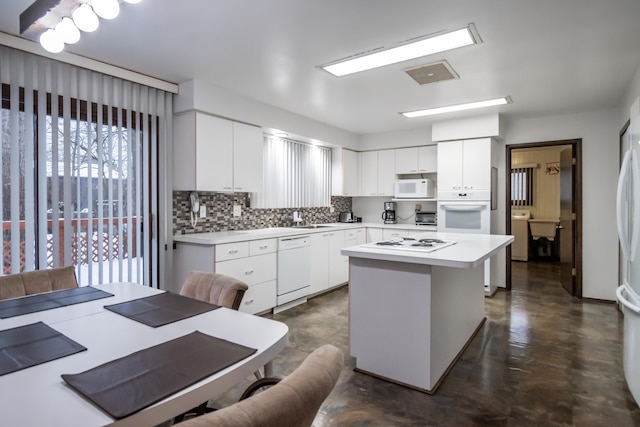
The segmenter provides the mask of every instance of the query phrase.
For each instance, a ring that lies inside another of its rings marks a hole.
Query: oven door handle
[[[486,204],[466,204],[462,205],[458,204],[447,204],[441,203],[441,207],[445,210],[452,211],[478,211],[482,210],[486,208]]]

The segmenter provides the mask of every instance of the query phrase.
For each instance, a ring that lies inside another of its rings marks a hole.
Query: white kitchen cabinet
[[[329,279],[328,288],[332,288],[348,281],[348,257],[341,255],[341,249],[345,247],[345,235],[344,230],[336,230],[328,232],[329,236]]]
[[[358,196],[358,153],[354,151],[335,147],[332,151],[332,195],[337,196]]]
[[[244,296],[239,309],[241,311],[253,314],[266,311],[276,306],[277,280],[277,239],[263,239],[258,240],[215,245],[215,272],[236,278],[246,283],[249,287]]]
[[[191,111],[174,116],[174,189],[221,192],[253,192],[262,190],[262,163],[263,143],[262,132],[260,128],[219,118],[208,114]]]
[[[360,176],[360,196],[394,196],[395,168],[395,150],[380,150],[378,151],[358,152],[358,164]]]
[[[314,233],[310,235],[310,257],[312,261],[310,267],[310,285],[309,294],[311,295],[327,290],[329,283],[329,235],[327,231],[322,233]]]
[[[395,174],[433,173],[437,172],[437,145],[430,145],[428,146],[413,147],[397,149],[395,151]]]
[[[474,190],[491,190],[491,148],[492,142],[490,138],[483,138],[471,140],[442,142],[438,143],[437,163],[438,167],[438,191]]]
[[[367,243],[376,242],[383,240],[383,229],[381,228],[371,228],[367,227],[366,232],[367,233],[366,240]]]

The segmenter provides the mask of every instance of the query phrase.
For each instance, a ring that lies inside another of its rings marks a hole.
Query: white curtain
[[[0,251],[3,261],[3,274],[74,264],[80,285],[127,281],[158,285],[158,207],[161,203],[158,184],[159,146],[169,140],[173,108],[171,93],[17,50],[0,45],[0,81],[2,85],[2,149],[0,156],[2,171],[0,220],[3,225],[3,243]]]
[[[259,208],[293,208],[329,206],[331,193],[331,150],[327,148],[275,137],[267,135],[264,139],[264,167],[263,192],[253,196],[253,206]]]

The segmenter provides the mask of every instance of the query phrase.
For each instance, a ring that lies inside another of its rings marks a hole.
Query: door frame
[[[574,265],[576,272],[574,282],[574,296],[578,298],[582,298],[583,289],[582,282],[582,266],[583,252],[582,247],[583,243],[582,230],[582,139],[569,139],[567,140],[558,140],[506,145],[505,190],[505,228],[507,236],[511,234],[511,180],[510,173],[512,165],[512,151],[517,149],[549,147],[565,145],[571,145],[575,164],[573,168],[573,192],[572,199],[576,218],[574,224],[574,252],[575,256]],[[510,291],[512,289],[511,252],[510,244],[506,249],[506,289]]]

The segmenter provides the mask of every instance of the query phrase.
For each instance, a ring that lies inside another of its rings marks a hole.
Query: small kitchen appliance
[[[396,223],[396,219],[395,212],[396,206],[395,202],[385,202],[384,205],[384,210],[382,214],[382,220],[383,218],[385,224],[394,224]]]
[[[350,223],[357,222],[357,217],[352,213],[354,212],[341,212],[339,215],[339,222],[344,223]]]
[[[429,179],[403,179],[395,181],[395,198],[410,199],[431,199],[435,198],[435,184],[433,180]]]
[[[436,226],[437,224],[437,213],[435,212],[424,212],[420,211],[422,212],[416,212],[415,217],[415,224],[418,225],[429,225]]]

